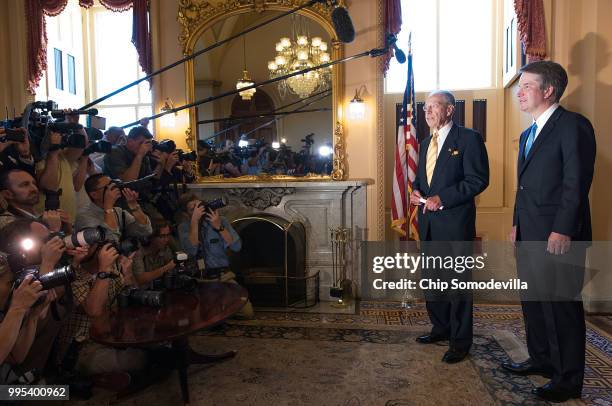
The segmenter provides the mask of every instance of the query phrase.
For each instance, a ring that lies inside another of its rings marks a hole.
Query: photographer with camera
[[[57,209],[60,207],[67,212],[71,223],[76,219],[76,194],[82,187],[91,164],[88,156],[84,156],[83,152],[88,143],[88,137],[85,129],[81,127],[72,131],[66,139],[59,133],[51,130],[48,136],[48,149],[45,159],[37,163],[38,184],[46,195],[46,200],[53,199],[59,192],[59,207],[49,207],[49,202],[45,203],[47,208]],[[78,126],[79,115],[70,114],[70,110],[64,110],[66,121],[69,125]]]
[[[89,177],[85,183],[85,189],[90,199],[90,203],[79,211],[75,225],[76,231],[84,228],[101,226],[106,229],[109,239],[118,242],[127,237],[148,237],[152,232],[150,219],[143,211],[138,202],[138,193],[127,188],[121,189],[107,176],[100,174],[96,174]],[[122,196],[125,201],[127,210],[120,208],[117,202]]]
[[[116,372],[129,372],[142,370],[146,364],[146,354],[143,350],[135,349],[118,349],[95,343],[89,339],[89,331],[91,318],[100,316],[106,311],[117,304],[118,297],[124,288],[136,285],[131,269],[134,253],[127,257],[121,256],[111,243],[92,244],[87,251],[75,257],[76,279],[72,285],[74,300],[76,307],[67,323],[61,331],[59,339],[58,358],[62,365],[63,370],[67,372],[72,371],[87,377],[97,374]]]
[[[205,267],[204,275],[207,280],[235,283],[235,275],[229,267],[229,258],[226,252],[227,248],[235,252],[240,251],[242,242],[239,236],[226,218],[219,215],[217,210],[208,208],[193,194],[184,194],[180,199],[180,206],[185,219],[178,227],[179,240],[184,251],[190,256],[204,261]],[[252,304],[248,300],[237,316],[245,318],[252,318],[254,314]]]
[[[70,271],[57,267],[66,250],[65,245],[60,237],[51,235],[48,228],[40,222],[29,219],[17,219],[0,231],[0,249],[6,256],[6,262],[0,266],[0,306],[6,318],[12,307],[28,311],[20,330],[11,330],[13,334],[19,331],[19,337],[12,351],[11,363],[12,381],[19,377],[29,382],[44,369],[54,342],[64,321],[71,310],[71,304],[64,299],[64,286],[70,282]],[[52,316],[48,313],[51,303],[54,311]],[[33,299],[34,291],[38,294]],[[24,371],[34,371],[28,374]],[[24,295],[28,296],[27,301]],[[44,295],[44,299],[39,298]]]
[[[160,220],[154,223],[153,228],[153,233],[134,258],[133,271],[136,280],[140,287],[150,287],[152,281],[160,278],[168,272],[173,270],[176,266],[175,257],[178,250],[172,235],[170,223]]]
[[[0,172],[7,171],[14,169],[19,169],[29,172],[33,177],[35,174],[35,164],[33,156],[30,149],[30,140],[28,132],[25,128],[6,129],[0,126]]]
[[[7,203],[7,209],[2,213],[0,213],[0,229],[4,228],[6,225],[19,218],[42,220],[52,232],[56,232],[61,230],[69,234],[71,233],[72,227],[66,212],[62,210],[51,210],[43,212],[42,215],[37,211],[36,207],[40,199],[40,194],[35,179],[29,172],[19,169],[14,169],[0,173],[0,194]]]
[[[114,126],[112,126],[107,130],[105,131],[101,140],[107,142],[112,146],[125,145],[127,141],[127,137],[123,128]],[[100,152],[95,152],[90,155],[90,159],[92,160],[95,165],[103,171],[104,167],[104,158],[106,155],[106,153]]]

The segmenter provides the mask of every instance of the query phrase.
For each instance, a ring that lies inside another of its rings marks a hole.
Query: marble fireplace
[[[349,228],[351,237],[346,254],[346,275],[360,287],[360,242],[367,237],[367,185],[372,184],[371,180],[361,179],[344,181],[309,181],[233,182],[208,183],[188,185],[189,190],[205,200],[210,200],[223,196],[228,199],[228,206],[222,209],[221,213],[231,222],[254,217],[280,218],[289,223],[296,223],[303,227],[305,234],[305,247],[301,247],[305,255],[305,277],[312,276],[319,272],[319,297],[321,301],[333,301],[337,299],[330,297],[330,288],[333,284],[333,270],[332,249],[330,229],[340,227]],[[270,247],[271,250],[282,250],[283,247]],[[280,245],[277,240],[271,240],[270,244]]]

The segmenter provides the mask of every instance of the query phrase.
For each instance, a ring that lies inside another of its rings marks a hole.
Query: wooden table
[[[201,283],[195,292],[167,291],[165,307],[160,308],[141,306],[133,306],[126,308],[117,308],[92,321],[90,332],[91,339],[99,343],[115,347],[141,347],[163,342],[171,342],[176,362],[174,366],[178,371],[180,386],[184,402],[189,404],[189,394],[187,376],[188,365],[215,362],[235,356],[235,351],[214,355],[198,354],[189,347],[188,336],[202,329],[209,328],[223,321],[240,310],[247,301],[248,295],[247,290],[237,284],[221,283]]]

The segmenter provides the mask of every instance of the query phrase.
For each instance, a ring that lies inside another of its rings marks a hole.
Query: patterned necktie
[[[431,185],[431,182],[436,163],[438,155],[438,132],[434,131],[427,153],[426,166],[426,171],[428,184]]]
[[[538,128],[536,123],[534,121],[534,123],[531,128],[529,135],[526,142],[524,154],[525,159],[527,159],[529,153],[534,141],[537,129]]]

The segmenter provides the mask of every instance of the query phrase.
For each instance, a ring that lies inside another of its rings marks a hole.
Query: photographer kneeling
[[[156,221],[153,227],[153,233],[149,239],[149,242],[141,248],[134,259],[133,270],[134,276],[140,287],[144,288],[151,287],[153,281],[162,277],[168,272],[172,270],[176,267],[175,257],[178,250],[172,236],[170,224],[165,221]]]
[[[101,316],[106,311],[116,304],[118,296],[125,286],[136,286],[131,269],[133,254],[128,257],[120,256],[113,244],[109,243],[91,245],[85,252],[75,253],[73,263],[77,270],[76,280],[72,285],[76,307],[67,324],[60,334],[60,351],[59,355],[65,370],[71,370],[87,376],[111,372],[131,372],[140,371],[145,368],[147,359],[146,351],[138,349],[117,349],[95,343],[89,339],[90,318]]]
[[[241,251],[241,239],[225,217],[221,217],[215,209],[207,211],[205,206],[194,194],[186,194],[180,197],[180,207],[186,220],[178,225],[178,232],[181,245],[188,255],[204,260],[205,266],[205,279],[208,280],[235,283],[235,274],[229,269],[229,258],[226,252],[228,248],[235,252]],[[254,314],[252,304],[248,300],[245,306],[235,315],[244,318],[252,318]]]

